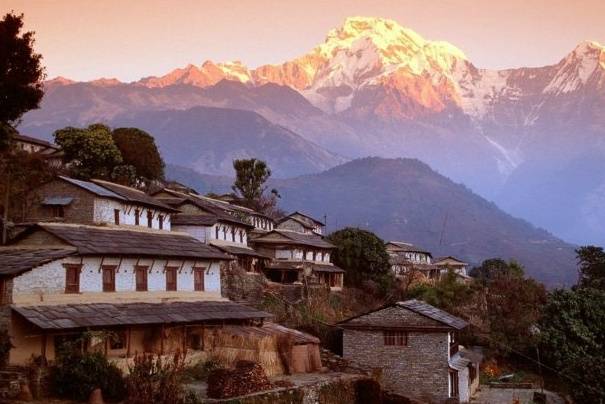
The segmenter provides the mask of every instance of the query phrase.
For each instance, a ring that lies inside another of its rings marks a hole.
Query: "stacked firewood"
[[[256,362],[240,360],[236,364],[235,369],[218,369],[211,372],[208,378],[207,396],[210,398],[228,398],[241,396],[273,388],[267,377],[262,367]]]

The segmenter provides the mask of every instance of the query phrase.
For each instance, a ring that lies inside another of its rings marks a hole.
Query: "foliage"
[[[547,294],[544,286],[531,278],[527,279],[514,273],[510,274],[497,276],[489,282],[486,295],[488,320],[490,331],[490,343],[499,353],[509,353],[511,348],[517,351],[523,351],[535,345],[534,337],[532,333],[532,328],[541,317],[542,311],[547,299]]]
[[[151,181],[164,179],[164,164],[154,139],[149,133],[137,128],[115,128],[112,133],[113,140],[120,151],[124,164],[133,167],[135,171],[137,181],[146,183],[148,186]]]
[[[507,262],[499,258],[492,258],[484,261],[479,267],[475,267],[470,271],[469,275],[477,279],[484,284],[497,277],[503,275],[508,275],[523,276],[524,271],[521,265],[517,262],[513,260]]]
[[[588,288],[579,288],[575,290],[556,290],[550,294],[548,302],[544,309],[544,314],[539,326],[541,346],[546,359],[551,366],[562,371],[577,387],[573,389],[572,394],[577,402],[599,402],[605,400],[605,291]]]
[[[273,217],[277,216],[277,201],[280,197],[279,193],[273,188],[267,196],[266,192],[267,188],[265,184],[271,175],[271,170],[264,161],[253,158],[249,159],[233,160],[233,166],[236,173],[236,177],[232,189],[235,194],[236,202],[253,209]]]
[[[84,128],[80,128],[68,127],[54,132],[55,141],[61,148],[64,154],[64,162],[68,165],[72,175],[85,180],[95,178],[111,180],[111,175],[115,167],[122,164],[123,160],[119,150],[113,140],[110,128],[101,124],[94,124]]]
[[[42,56],[34,52],[34,32],[29,31],[21,33],[23,26],[23,14],[17,15],[11,12],[6,14],[0,22],[0,145],[5,146],[12,130],[17,124],[22,115],[29,110],[37,108],[43,96],[43,81],[45,77],[44,70],[41,64]]]
[[[10,336],[7,329],[0,329],[0,369],[3,369],[8,363],[9,353],[13,346],[11,342]]]
[[[437,307],[454,314],[461,315],[463,308],[472,301],[476,291],[473,287],[459,281],[457,276],[453,271],[449,271],[446,275],[437,280],[433,285],[427,284],[421,284],[411,287],[408,292],[408,298],[417,298]]]
[[[209,375],[213,370],[221,368],[220,364],[217,360],[209,359],[210,360],[200,361],[192,366],[185,368],[185,375],[189,378],[196,380],[202,381],[206,381]]]
[[[584,246],[576,250],[579,263],[579,278],[578,287],[587,287],[605,290],[605,253],[602,247],[590,246]]]
[[[392,278],[389,261],[389,257],[384,244],[383,240],[371,232],[357,228],[351,228],[349,227],[332,233],[328,237],[329,241],[336,246],[332,253],[332,262],[346,271],[345,278],[345,283],[349,286],[362,286],[363,282],[368,280],[380,283],[384,286],[388,286],[388,279]]]
[[[83,353],[73,344],[65,344],[62,349],[58,352],[56,364],[52,370],[51,377],[53,389],[59,397],[83,401],[88,399],[91,392],[96,388],[100,388],[105,399],[112,401],[120,401],[125,397],[126,389],[121,370],[108,361],[106,357],[100,352],[88,353]]]
[[[149,354],[135,355],[134,359],[134,363],[129,369],[129,374],[127,378],[128,399],[128,403],[133,404],[145,404],[149,403],[166,404],[178,404],[186,402],[186,395],[182,386],[185,366],[185,355],[177,351],[171,358],[164,359],[160,356],[156,356]]]

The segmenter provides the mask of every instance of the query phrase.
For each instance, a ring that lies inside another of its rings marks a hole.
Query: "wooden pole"
[[[11,176],[10,169],[7,169],[7,173],[6,188],[4,198],[4,208],[2,226],[2,245],[5,245],[7,242],[7,226],[8,220],[9,204],[10,194],[11,180]]]
[[[130,357],[131,349],[131,327],[128,327],[127,330],[127,342],[126,340],[127,347],[126,358]]]

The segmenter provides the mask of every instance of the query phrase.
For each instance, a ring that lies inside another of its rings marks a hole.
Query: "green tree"
[[[42,83],[45,77],[44,70],[41,64],[41,55],[34,52],[34,32],[29,31],[21,33],[23,26],[23,15],[16,15],[12,12],[5,15],[0,22],[0,146],[7,147],[11,132],[25,112],[38,107],[43,95]]]
[[[484,284],[497,277],[502,275],[523,276],[524,271],[521,265],[517,262],[513,260],[507,262],[499,258],[491,258],[483,261],[479,267],[475,267],[470,271],[469,275],[477,279]]]
[[[133,167],[135,171],[136,181],[149,185],[152,181],[164,179],[164,162],[152,136],[143,130],[136,128],[118,128],[113,130],[112,137],[122,156],[123,162],[125,165]]]
[[[539,325],[542,350],[546,360],[551,366],[559,370],[573,382],[572,394],[576,402],[589,403],[605,402],[605,291],[591,288],[580,288],[575,290],[556,290],[550,294]]]
[[[251,159],[233,160],[233,166],[236,173],[236,177],[232,189],[235,194],[235,198],[239,199],[239,203],[273,217],[281,213],[276,209],[277,201],[280,196],[276,189],[272,189],[268,195],[266,194],[267,186],[265,185],[271,174],[271,170],[264,161],[253,158]]]
[[[111,176],[117,166],[121,165],[123,161],[120,151],[114,141],[110,130],[107,126],[100,124],[94,124],[84,128],[79,128],[69,127],[58,130],[54,133],[55,141],[61,148],[64,154],[63,160],[68,167],[74,177],[84,179],[97,178],[111,180]]]
[[[605,253],[602,247],[590,246],[584,246],[576,250],[579,266],[579,278],[578,287],[588,287],[605,290]]]
[[[365,281],[373,281],[382,284],[391,280],[392,276],[389,261],[389,257],[385,247],[384,241],[370,231],[348,227],[332,233],[328,236],[329,241],[336,246],[332,253],[332,262],[346,271],[345,284],[356,287],[362,286]]]
[[[470,286],[460,281],[457,275],[451,270],[433,284],[418,284],[411,287],[407,293],[406,298],[418,298],[434,306],[454,314],[459,315],[467,316],[467,307],[473,302],[476,290]]]

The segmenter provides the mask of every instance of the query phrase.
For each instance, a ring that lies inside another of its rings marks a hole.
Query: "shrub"
[[[134,359],[134,363],[129,369],[129,375],[127,379],[128,403],[133,404],[145,404],[149,403],[162,404],[180,404],[190,400],[190,395],[186,395],[183,388],[183,380],[185,364],[185,355],[177,352],[169,359],[164,359],[160,356],[156,356],[152,354],[135,355]]]
[[[81,401],[88,400],[91,392],[96,388],[100,388],[105,399],[109,401],[120,401],[125,397],[126,389],[121,370],[107,360],[104,355],[98,352],[90,353],[82,353],[75,350],[66,349],[59,352],[56,364],[51,370],[51,380],[53,391],[60,397]]]
[[[202,381],[206,381],[210,373],[215,370],[221,368],[221,366],[219,362],[213,359],[210,359],[206,361],[199,361],[194,365],[185,369],[186,376],[192,379]]]

